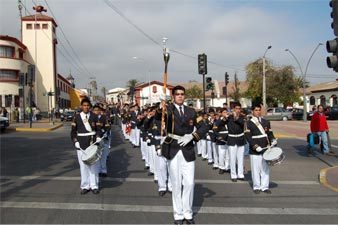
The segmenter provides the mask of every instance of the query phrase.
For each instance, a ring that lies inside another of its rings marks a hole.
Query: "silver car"
[[[290,112],[283,108],[279,107],[275,108],[268,108],[267,111],[266,115],[264,117],[265,119],[270,120],[281,120],[285,121],[293,119],[292,118],[292,112]]]

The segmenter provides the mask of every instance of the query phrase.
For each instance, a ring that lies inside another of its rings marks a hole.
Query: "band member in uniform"
[[[89,111],[91,107],[91,104],[89,99],[86,98],[81,101],[82,112],[75,115],[73,123],[71,125],[71,138],[77,151],[78,161],[80,166],[81,180],[81,194],[87,194],[91,189],[94,194],[99,194],[97,164],[90,165],[86,165],[82,160],[82,151],[89,147],[92,143],[101,141],[100,133],[100,129],[97,129],[96,122],[97,124],[97,116]]]
[[[277,140],[275,139],[272,131],[271,130],[270,122],[265,119],[261,117],[261,105],[256,105],[252,107],[253,116],[247,123],[247,127],[245,133],[246,138],[249,144],[250,150],[250,154],[251,170],[253,185],[253,193],[259,194],[261,191],[268,194],[272,194],[269,188],[269,167],[263,157],[263,153],[265,152],[265,148],[271,145],[273,146],[277,144]]]
[[[172,94],[174,99],[174,103],[167,106],[166,119],[165,127],[167,136],[162,145],[162,155],[167,158],[169,165],[169,174],[172,184],[172,196],[175,224],[182,224],[184,219],[189,224],[194,224],[192,205],[193,204],[194,186],[195,162],[194,141],[197,142],[208,131],[207,127],[202,125],[195,131],[198,122],[196,112],[189,107],[183,105],[185,97],[185,88],[181,86],[175,86],[172,90]]]
[[[228,135],[227,123],[227,119],[229,115],[227,112],[227,109],[223,108],[220,111],[221,114],[219,119],[215,121],[214,130],[215,135],[216,133],[216,144],[218,148],[219,156],[219,174],[223,174],[226,172],[230,172],[230,164],[229,151],[227,143]]]
[[[244,148],[246,141],[244,134],[244,126],[245,120],[244,116],[240,113],[241,111],[241,104],[236,101],[232,114],[228,118],[228,144],[229,148],[230,162],[231,178],[232,182],[237,182],[237,180],[244,180]],[[236,168],[236,162],[237,164],[237,171]]]

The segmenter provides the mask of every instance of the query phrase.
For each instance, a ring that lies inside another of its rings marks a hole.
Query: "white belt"
[[[161,140],[163,138],[160,136],[154,136],[154,139],[157,140]]]
[[[91,136],[96,134],[96,133],[94,130],[93,132],[85,133],[78,133],[77,136]]]
[[[227,131],[220,131],[219,134],[227,134],[229,132]]]
[[[244,135],[244,133],[240,133],[242,134],[228,134],[228,136],[233,137],[240,137]]]
[[[209,130],[208,132],[213,133],[213,130]]]
[[[251,137],[254,139],[255,139],[267,137],[267,135],[265,134],[261,135],[255,135]]]
[[[131,121],[131,123],[137,123],[135,121]]]
[[[178,140],[183,137],[181,136],[169,133],[167,136],[176,140]]]

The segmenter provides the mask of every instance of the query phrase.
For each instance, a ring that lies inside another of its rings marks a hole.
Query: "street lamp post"
[[[298,65],[299,68],[302,76],[303,82],[302,80],[303,96],[303,121],[306,122],[307,120],[307,105],[305,85],[305,81],[308,68],[310,62],[314,54],[317,50],[319,47],[319,46],[323,45],[322,43],[318,43],[318,44],[313,51],[308,60],[306,66],[305,73],[303,73],[303,71],[298,59],[297,58],[290,49],[285,49],[285,51],[289,52],[291,55],[295,60]]]
[[[265,56],[268,50],[271,49],[272,46],[271,45],[267,47],[265,51],[262,60],[263,58],[263,78],[262,91],[263,105],[265,111],[266,109],[266,67]]]
[[[140,60],[144,62],[146,65],[148,76],[148,89],[149,87],[148,93],[149,91],[148,96],[148,101],[151,106],[151,94],[150,79],[150,74],[149,63],[145,59],[140,57],[134,56],[135,57],[131,57],[136,60]]]

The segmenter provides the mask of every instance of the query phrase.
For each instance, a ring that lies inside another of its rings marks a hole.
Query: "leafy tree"
[[[203,90],[199,87],[196,85],[195,85],[190,88],[186,89],[185,95],[186,93],[186,98],[193,99],[199,99],[203,98]]]
[[[266,100],[268,106],[275,106],[279,103],[283,103],[284,107],[298,101],[300,96],[298,92],[299,88],[303,81],[299,78],[295,76],[293,67],[288,65],[277,68],[278,67],[274,67],[270,61],[266,60]],[[253,103],[261,103],[262,97],[262,83],[263,65],[261,59],[257,59],[257,60],[251,63],[246,66],[247,79],[246,79],[249,85],[247,91],[245,95],[253,99]]]
[[[240,85],[240,81],[238,80],[237,73],[235,73],[234,77],[234,81],[233,94],[232,92],[231,96],[237,103],[240,99],[241,95],[239,85]]]

